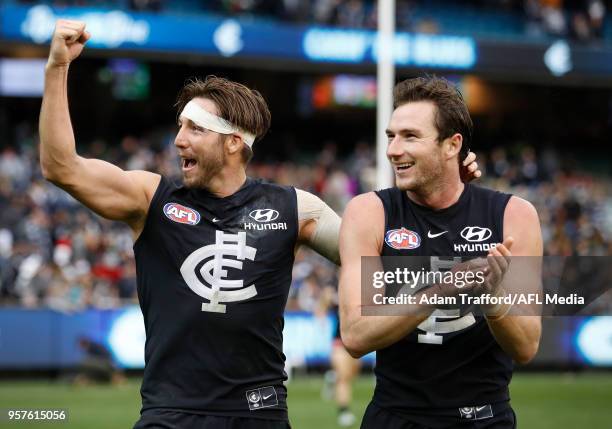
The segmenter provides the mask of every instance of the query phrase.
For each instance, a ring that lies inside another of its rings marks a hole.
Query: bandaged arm
[[[298,213],[298,220],[300,224],[300,240],[318,253],[335,263],[340,265],[339,249],[338,242],[341,219],[329,206],[318,197],[308,192],[296,188]]]

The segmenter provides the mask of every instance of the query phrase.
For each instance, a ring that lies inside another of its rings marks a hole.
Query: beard
[[[407,191],[414,192],[418,194],[427,194],[437,189],[441,185],[440,181],[443,174],[444,168],[443,162],[441,158],[436,158],[434,159],[417,161],[413,167],[416,170],[411,172],[410,177],[404,178],[395,176],[395,185],[402,191]]]
[[[182,179],[186,188],[201,188],[208,189],[211,180],[221,172],[225,164],[225,158],[223,142],[222,138],[220,138],[211,151],[201,156],[197,159],[196,174],[189,178],[185,173]]]

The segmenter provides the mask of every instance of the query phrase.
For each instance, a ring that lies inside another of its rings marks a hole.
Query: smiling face
[[[396,186],[403,191],[425,192],[433,187],[443,174],[445,162],[443,154],[443,145],[438,142],[439,133],[435,125],[435,119],[436,107],[432,101],[418,101],[403,104],[395,109],[392,115],[386,132],[388,139],[387,156],[392,165],[395,174]]]
[[[224,143],[226,136],[204,128],[187,118],[180,116],[178,122],[179,129],[174,142],[181,160],[184,186],[191,188],[207,188],[212,178],[219,174],[225,165]],[[210,113],[218,115],[216,104],[208,99],[198,97],[193,99],[198,105]]]

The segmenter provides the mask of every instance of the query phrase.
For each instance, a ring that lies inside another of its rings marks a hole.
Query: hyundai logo
[[[470,242],[481,242],[486,240],[491,237],[492,233],[491,229],[480,227],[474,226],[470,226],[465,228],[460,232],[461,237]]]
[[[279,212],[275,210],[271,209],[258,209],[250,212],[249,215],[251,218],[258,222],[271,222],[279,217]]]

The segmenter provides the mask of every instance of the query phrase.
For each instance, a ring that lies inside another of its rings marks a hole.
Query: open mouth
[[[182,166],[183,170],[189,170],[195,167],[197,163],[195,159],[185,158],[183,158],[182,161]]]
[[[414,164],[414,162],[406,162],[408,163],[396,164],[395,167],[396,171],[399,173],[406,171],[411,168]]]

